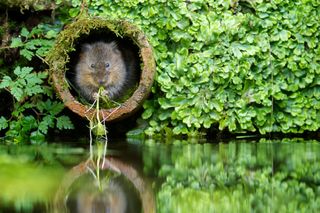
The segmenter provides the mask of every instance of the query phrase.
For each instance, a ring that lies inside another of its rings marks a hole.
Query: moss
[[[56,6],[53,2],[52,0],[0,0],[0,6],[3,6],[11,8],[15,7],[19,7],[21,10],[26,9],[28,9],[27,10],[31,8],[35,10],[43,10],[54,9]]]
[[[88,35],[92,30],[96,30],[103,29],[107,28],[118,36],[123,36],[126,29],[122,26],[127,26],[121,24],[121,21],[116,21],[106,20],[99,18],[86,18],[88,17],[79,19],[68,26],[65,30],[61,32],[60,36],[58,37],[55,45],[52,50],[48,54],[46,59],[52,69],[50,71],[57,72],[65,72],[65,65],[69,62],[69,58],[68,54],[75,50],[75,43],[80,37],[84,35]],[[129,31],[137,32],[137,29],[132,29],[132,27],[127,29],[131,30]]]
[[[130,34],[135,35],[138,31],[138,29],[131,26],[122,21],[108,20],[97,18],[82,17],[76,21],[70,24],[66,29],[62,31],[58,38],[57,38],[55,46],[49,52],[46,59],[50,67],[50,73],[60,73],[60,75],[65,73],[67,68],[67,64],[70,60],[69,54],[76,50],[75,45],[77,41],[80,37],[84,35],[88,35],[91,31],[96,30],[102,30],[107,28],[111,31],[117,36],[123,37],[126,33],[126,35]],[[64,88],[68,88],[67,82],[60,82],[63,84]]]
[[[140,82],[137,86],[127,91],[117,102],[123,103],[120,110],[117,106],[107,104],[101,106],[107,111],[101,111],[103,116],[110,114],[108,117],[109,121],[126,116],[135,111],[137,107],[141,106],[143,102],[149,93],[153,82],[153,78],[155,71],[155,64],[151,48],[143,33],[137,27],[126,21],[120,20],[108,20],[97,17],[90,17],[83,13],[79,18],[65,28],[58,37],[54,46],[47,55],[46,60],[49,66],[49,72],[52,77],[53,83],[60,97],[64,102],[66,106],[83,117],[88,117],[88,114],[92,113],[88,107],[91,104],[80,104],[71,94],[69,90],[70,87],[65,76],[72,61],[70,57],[74,56],[80,43],[84,41],[85,39],[98,32],[98,34],[104,33],[108,34],[111,33],[118,37],[128,39],[135,43],[138,50],[139,48],[141,62],[143,62],[141,73]],[[117,109],[115,113],[111,113],[115,108],[111,107],[116,107]],[[81,100],[81,97],[77,99]]]
[[[118,106],[123,103],[130,98],[136,89],[137,89],[138,85],[136,85],[133,87],[128,89],[125,94],[124,94],[118,99],[114,101],[111,100],[107,98],[103,98],[102,100],[101,107],[107,109],[113,108]]]

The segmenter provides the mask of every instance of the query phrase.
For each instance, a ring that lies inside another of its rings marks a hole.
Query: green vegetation
[[[54,30],[53,26],[48,26],[40,24],[32,29],[31,33],[24,27],[21,31],[19,37],[12,38],[11,44],[10,47],[13,48],[19,48],[20,50],[20,55],[24,57],[29,61],[33,58],[32,57],[36,56],[42,59],[46,56],[46,53],[50,50],[54,43],[54,39],[55,39],[57,35],[57,31],[60,29],[59,27],[55,29]]]
[[[22,10],[32,9],[39,10],[50,9],[54,9],[54,5],[51,0],[0,0],[0,6],[5,6],[10,8],[15,7],[15,8],[19,8]]]
[[[319,188],[320,180],[320,156],[318,155],[320,148],[318,141],[305,141],[296,139],[279,141],[275,140],[270,141],[262,139],[259,143],[248,143],[244,141],[234,141],[227,144],[185,144],[181,141],[176,141],[171,145],[167,146],[157,143],[149,143],[148,149],[144,149],[144,169],[150,176],[158,177],[164,181],[159,184],[157,195],[157,212],[286,212],[318,212],[320,208],[320,192]]]
[[[158,75],[153,90],[154,98],[146,103],[143,118],[149,120],[149,128],[145,129],[148,135],[160,133],[193,135],[211,128],[227,129],[232,132],[239,132],[258,131],[263,134],[269,132],[298,133],[306,130],[315,131],[320,127],[318,110],[320,106],[319,97],[319,73],[320,69],[319,56],[320,50],[319,43],[320,1],[312,0],[286,1],[200,1],[161,1],[143,2],[131,1],[109,1],[105,4],[98,4],[99,1],[93,1],[92,13],[110,18],[126,18],[139,25],[148,36],[156,54]]]
[[[0,185],[1,189],[0,198],[1,205],[0,210],[2,212],[48,212],[49,210],[45,211],[45,208],[50,208],[49,204],[52,202],[63,177],[66,171],[66,167],[69,167],[78,163],[86,158],[86,150],[81,148],[74,148],[58,145],[48,145],[8,146],[2,145],[0,148]]]
[[[249,142],[243,140],[217,144],[190,144],[190,141],[174,141],[169,144],[151,141],[141,141],[137,144],[124,149],[122,145],[111,148],[111,153],[117,153],[119,162],[123,159],[123,163],[143,168],[143,172],[138,174],[145,176],[152,184],[154,190],[157,204],[157,212],[207,212],[319,212],[320,208],[320,146],[319,141],[292,139],[280,140],[263,140]],[[6,212],[14,212],[5,208],[13,208],[18,212],[51,212],[45,208],[50,208],[59,186],[63,180],[70,180],[67,171],[73,171],[75,176],[79,175],[76,169],[70,170],[73,166],[86,161],[88,157],[87,149],[69,147],[61,142],[60,144],[22,146],[0,146],[0,191],[1,211]],[[82,176],[88,185],[82,183],[82,189],[93,189],[91,173]]]
[[[11,117],[3,115],[0,119],[0,128],[7,132],[12,128],[14,122],[20,122],[21,129],[31,122],[42,123],[47,114],[29,112],[36,110],[40,102],[58,103],[43,86],[47,86],[48,77],[40,78],[45,75],[45,64],[41,59],[47,54],[63,24],[71,23],[72,18],[84,17],[86,10],[90,16],[98,16],[113,20],[125,19],[131,21],[145,32],[154,48],[157,64],[157,75],[152,98],[145,103],[142,118],[149,122],[144,132],[148,135],[162,134],[171,135],[197,135],[206,133],[210,129],[228,130],[235,133],[256,132],[263,134],[270,132],[295,133],[318,130],[320,126],[320,85],[320,47],[319,43],[320,33],[320,4],[318,0],[304,0],[290,1],[286,0],[266,1],[258,0],[248,1],[244,0],[226,1],[169,1],[157,0],[151,1],[127,0],[122,1],[100,0],[83,1],[77,0],[67,1],[55,0],[54,20],[47,17],[40,20],[41,24],[37,26],[22,26],[18,36],[11,37],[9,49],[19,48],[21,57],[13,64],[6,64],[0,59],[1,71],[6,77],[0,75],[2,88],[6,88],[15,98],[11,112],[19,115]],[[28,66],[41,73],[35,75],[42,80],[29,89],[18,83],[7,85],[5,79],[23,79],[23,76],[15,76],[14,69],[29,70]],[[57,69],[63,68],[70,58],[64,56],[73,50],[73,42],[78,33],[68,38],[64,35],[60,36],[71,48],[59,51],[59,57],[64,57],[65,62],[56,64]],[[24,132],[43,136],[48,132],[32,127]],[[63,117],[62,122],[55,127],[73,128],[67,117]],[[53,120],[63,115],[56,113],[49,120],[47,127],[55,128]],[[0,31],[2,37],[7,33],[4,22]],[[77,25],[80,31],[85,31],[86,25]],[[10,25],[20,28],[8,19]],[[40,58],[41,66],[34,61]],[[54,57],[49,58],[50,63],[54,63]],[[0,54],[4,55],[2,46]],[[10,136],[18,135],[11,132]],[[0,95],[4,94],[3,89]]]
[[[0,88],[4,88],[8,90],[15,99],[16,102],[13,105],[13,111],[10,118],[6,119],[4,116],[0,116],[0,129],[7,129],[6,135],[16,143],[19,143],[24,141],[39,142],[43,142],[45,134],[47,134],[49,127],[55,127],[59,129],[65,129],[74,128],[68,117],[64,115],[58,116],[58,114],[62,111],[64,106],[59,102],[43,98],[46,96],[50,97],[52,92],[50,87],[43,85],[44,81],[42,80],[47,78],[47,72],[37,72],[39,73],[32,72],[33,68],[29,67],[24,67],[22,68],[18,67],[13,71],[16,77],[13,81],[8,75],[4,76],[0,84]],[[37,116],[27,113],[32,108]]]
[[[6,32],[14,30],[19,30],[19,35],[10,37],[9,46],[0,46],[0,55],[7,58],[11,57],[15,60],[12,62],[0,61],[1,66],[0,69],[1,74],[0,79],[0,95],[6,96],[7,92],[12,95],[12,99],[7,98],[2,100],[10,103],[9,108],[1,108],[0,121],[0,128],[4,133],[8,142],[19,143],[24,142],[39,143],[44,142],[50,128],[61,129],[72,129],[73,125],[68,116],[61,114],[65,106],[60,101],[56,100],[53,89],[48,83],[49,78],[44,58],[53,45],[56,37],[62,26],[62,22],[57,21],[53,24],[49,22],[39,24],[33,27],[22,25],[20,30],[15,21],[10,21],[8,16],[8,23],[4,23],[3,32],[7,37]],[[44,16],[43,20],[49,21]]]

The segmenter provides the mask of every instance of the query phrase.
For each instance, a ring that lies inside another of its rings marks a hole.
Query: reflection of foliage
[[[54,145],[48,146],[43,145],[39,146],[32,146],[0,146],[0,186],[1,190],[0,194],[1,212],[41,212],[34,208],[44,208],[40,211],[43,212],[44,210],[53,199],[65,171],[65,167],[69,167],[81,161],[87,157],[83,148],[73,148]]]
[[[303,212],[316,212],[320,210],[320,193],[319,189],[320,181],[320,147],[318,143],[310,142],[296,143],[283,141],[279,143],[234,143],[214,145],[207,144],[201,145],[174,145],[168,149],[166,162],[159,162],[161,166],[158,175],[165,179],[160,187],[157,198],[159,212],[206,212],[263,212],[268,209],[272,212],[294,212],[298,209]],[[159,164],[155,153],[146,157],[154,160],[149,167],[153,164]],[[171,164],[167,159],[171,159]],[[151,172],[150,168],[146,171]]]

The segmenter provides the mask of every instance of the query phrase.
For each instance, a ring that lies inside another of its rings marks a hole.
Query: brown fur
[[[96,188],[89,188],[91,189],[82,188],[80,192],[78,193],[76,198],[77,204],[77,212],[82,213],[108,212],[115,213],[123,213],[128,212],[128,201],[123,190],[119,184],[120,183],[115,182],[111,179],[108,185],[102,183],[102,190],[100,191]]]
[[[75,78],[75,82],[78,89],[79,89],[82,96],[89,101],[92,102],[96,99],[97,93],[100,87],[104,87],[104,93],[101,95],[107,95],[109,98],[114,100],[120,97],[130,84],[131,78],[130,78],[132,70],[130,70],[131,63],[129,58],[129,66],[125,63],[124,54],[119,49],[115,42],[106,43],[106,42],[99,41],[89,44],[83,44],[80,54],[80,58],[75,68],[76,73]]]

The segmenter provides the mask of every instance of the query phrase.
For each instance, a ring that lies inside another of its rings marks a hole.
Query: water
[[[152,140],[110,143],[108,149],[108,156],[104,163],[105,170],[100,171],[100,186],[95,178],[96,170],[89,160],[89,148],[85,145],[63,143],[38,146],[0,146],[0,212],[109,212],[164,212],[296,212],[320,212],[320,145],[319,141],[298,139],[270,140],[263,139],[259,141],[231,141],[227,143],[205,143],[197,144],[179,140],[163,143]]]

